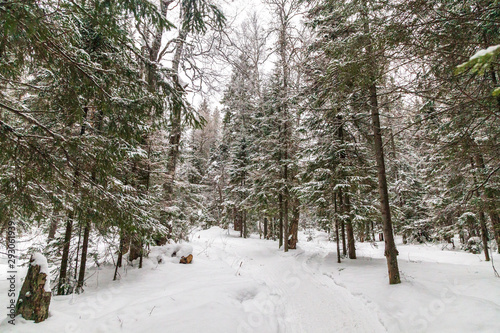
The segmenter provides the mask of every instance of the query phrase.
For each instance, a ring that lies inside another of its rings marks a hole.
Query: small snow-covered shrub
[[[473,236],[477,235],[477,227],[479,223],[476,214],[470,212],[466,212],[458,218],[457,225],[459,236],[464,248],[466,248],[469,246],[468,241]]]
[[[476,254],[482,253],[481,252],[483,248],[482,243],[480,237],[472,237],[467,240],[467,241],[463,246],[463,250]]]
[[[421,222],[423,223],[415,223],[411,225],[405,226],[402,230],[405,241],[411,243],[422,243],[432,241],[431,233],[431,229],[428,223]]]

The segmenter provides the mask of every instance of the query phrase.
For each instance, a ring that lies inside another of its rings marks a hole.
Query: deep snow
[[[17,317],[16,326],[9,325],[5,319],[0,326],[0,332],[176,332],[202,332],[206,333],[239,332],[425,332],[500,332],[500,279],[495,278],[490,263],[484,262],[481,256],[459,251],[444,250],[438,245],[398,245],[402,285],[388,286],[386,262],[383,256],[383,242],[371,243],[357,243],[358,260],[345,259],[340,265],[336,263],[335,243],[328,241],[328,234],[316,232],[312,241],[306,241],[307,236],[301,233],[299,248],[284,254],[273,240],[260,240],[256,235],[249,239],[241,239],[233,232],[214,227],[208,230],[194,232],[189,244],[153,248],[142,270],[130,266],[121,271],[120,281],[112,281],[114,267],[110,266],[89,271],[89,278],[84,294],[53,297],[48,320],[37,325]],[[0,260],[0,304],[7,304],[6,261]],[[178,265],[179,257],[193,252],[194,257],[192,265]],[[6,306],[0,306],[0,317],[6,318]],[[494,259],[500,264],[500,255],[494,255]],[[178,257],[170,257],[175,250]]]

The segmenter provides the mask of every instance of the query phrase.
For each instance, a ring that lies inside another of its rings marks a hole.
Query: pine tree
[[[356,113],[360,111],[369,113],[372,121],[373,144],[378,174],[379,192],[385,244],[385,255],[387,259],[390,285],[400,283],[399,272],[397,262],[397,252],[394,240],[385,166],[385,158],[381,132],[379,98],[379,86],[384,80],[383,74],[388,61],[384,56],[384,50],[393,42],[386,39],[384,32],[385,23],[388,14],[381,3],[369,1],[353,2],[345,3],[333,1],[321,1],[310,10],[311,25],[315,30],[320,39],[318,47],[326,64],[327,71],[321,80],[321,94],[326,95],[335,91],[345,92],[341,95],[337,93],[335,97],[340,98],[336,104],[353,106]],[[352,50],[363,50],[359,55]]]

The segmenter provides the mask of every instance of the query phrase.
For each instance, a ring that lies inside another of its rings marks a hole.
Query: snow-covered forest
[[[500,260],[500,4],[493,0],[118,0],[0,0],[0,313],[0,332],[452,332],[500,332],[500,276],[495,266]]]

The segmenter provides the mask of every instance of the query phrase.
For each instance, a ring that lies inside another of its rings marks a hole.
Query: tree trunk
[[[283,209],[283,196],[280,192],[279,197],[279,204],[280,208],[279,215],[279,236],[278,234],[279,240],[279,247],[280,249],[283,244],[283,214],[284,216]]]
[[[335,229],[336,237],[337,257],[337,262],[340,263],[341,263],[340,245],[339,234],[339,223],[338,214],[337,199],[337,195],[338,194],[334,193],[334,202],[335,222]]]
[[[123,255],[123,254],[127,252],[123,250],[125,250],[125,240],[124,233],[122,230],[120,237],[119,251],[117,261],[117,267],[122,267]]]
[[[172,63],[172,71],[174,75],[174,80],[177,96],[175,96],[176,100],[174,100],[170,119],[171,123],[171,132],[169,138],[169,145],[167,165],[166,167],[167,171],[167,178],[164,187],[166,205],[170,205],[172,200],[174,182],[177,162],[179,155],[179,148],[182,130],[181,126],[182,114],[182,103],[181,99],[184,92],[184,88],[181,85],[179,78],[179,70],[181,58],[183,52],[185,40],[187,36],[187,31],[181,30],[177,39],[174,57]]]
[[[264,239],[269,239],[268,234],[268,220],[265,216],[264,221]]]
[[[118,272],[118,268],[121,268],[122,266],[123,257],[125,245],[125,234],[122,229],[122,231],[120,237],[119,251],[114,273],[113,281],[115,281],[117,280]]]
[[[90,228],[91,228],[90,223],[91,222],[87,222],[85,226],[84,233],[84,235],[82,247],[81,259],[80,270],[77,283],[77,290],[76,288],[77,293],[79,293],[83,292],[83,287],[85,274],[87,257],[89,240]]]
[[[374,135],[374,140],[375,154],[377,165],[380,202],[380,206],[383,223],[383,230],[385,242],[385,255],[387,260],[389,279],[389,284],[397,284],[401,282],[399,272],[397,258],[398,253],[394,240],[390,209],[385,167],[380,121],[376,86],[374,81],[369,87],[371,115],[372,121],[372,127]]]
[[[233,223],[234,227],[234,231],[241,231],[241,225],[239,215],[239,211],[235,208],[232,209]]]
[[[118,272],[118,268],[122,266],[118,266],[118,261],[121,261],[122,259],[122,255],[123,254],[119,253],[117,262],[115,266],[115,270],[114,274],[113,281],[116,281],[117,280]]]
[[[66,225],[65,237],[63,247],[63,251],[61,260],[61,264],[59,277],[58,290],[58,295],[65,295],[69,293],[69,287],[67,279],[68,263],[70,247],[72,232],[73,216],[73,212],[68,213],[68,219]]]
[[[164,185],[165,197],[166,204],[170,205],[173,199],[173,188],[174,184],[176,167],[179,154],[179,148],[181,136],[181,105],[174,105],[172,112],[171,123],[172,128],[171,133],[169,137],[169,147],[167,165],[167,174],[166,181]]]
[[[345,211],[348,215],[349,216],[346,224],[347,228],[348,248],[349,259],[356,259],[355,241],[352,223],[352,218],[350,210],[350,199],[348,193],[345,193]]]
[[[481,230],[481,235],[483,244],[485,259],[485,261],[490,261],[489,251],[488,244],[488,234],[485,216],[484,212],[481,210],[479,213],[480,224]]]
[[[169,137],[169,146],[167,156],[168,156],[166,168],[166,178],[163,187],[163,195],[164,197],[163,208],[160,214],[160,220],[168,229],[168,218],[166,208],[172,205],[175,174],[179,153],[179,147],[182,130],[181,124],[182,116],[182,97],[184,90],[180,83],[179,76],[179,68],[185,41],[188,32],[182,28],[176,41],[174,57],[172,63],[172,70],[175,92],[173,96],[172,107],[170,115],[171,131]],[[153,43],[149,50],[149,56],[151,63],[160,62],[163,55],[163,51],[160,55],[160,49],[163,32],[161,29],[156,32]],[[166,1],[160,1],[160,8],[162,16],[166,18],[168,7],[173,1],[168,0]],[[155,92],[157,84],[151,69],[148,72],[148,82],[151,90]],[[165,236],[158,236],[159,243],[165,243],[172,236],[168,234]]]
[[[73,210],[69,212],[67,224],[66,223],[65,240],[63,246],[63,252],[62,256],[58,287],[58,295],[64,295],[70,292],[67,276],[68,272],[68,263],[70,247],[72,232],[73,220],[74,216],[75,204],[73,206]],[[83,107],[84,112],[82,126],[81,124],[80,136],[84,136],[86,129],[86,122],[88,114],[88,107]],[[79,192],[79,177],[80,175],[78,167],[76,167],[74,173],[74,178],[73,185],[75,193]]]
[[[288,44],[288,29],[290,22],[290,18],[286,12],[285,2],[279,4],[275,3],[277,12],[279,16],[279,31],[278,44],[280,59],[280,64],[282,72],[282,86],[280,90],[280,108],[282,115],[283,126],[280,126],[280,149],[284,155],[280,153],[280,161],[282,169],[282,180],[284,181],[282,194],[280,200],[280,204],[282,207],[280,212],[281,216],[280,227],[280,248],[283,243],[283,232],[284,234],[284,252],[287,252],[289,247],[289,218],[288,214],[289,208],[289,192],[288,183],[289,179],[288,171],[290,138],[290,128],[288,104],[289,82],[290,73],[289,66],[289,59],[287,58]],[[281,160],[282,155],[285,159]]]
[[[242,211],[238,211],[238,221],[240,222],[238,222],[240,234],[240,237],[243,237],[243,213]]]
[[[289,249],[296,249],[296,245],[298,241],[298,229],[300,217],[300,207],[298,198],[294,197],[292,203],[292,215],[290,228],[290,232]]]
[[[376,241],[375,234],[374,224],[373,219],[370,223],[371,227],[371,232],[372,240],[375,242]]]
[[[494,201],[494,197],[490,190],[485,186],[481,194],[493,227],[495,239],[497,244],[498,249],[498,253],[500,253],[500,218]],[[486,168],[483,157],[480,153],[476,153],[475,158],[477,167],[481,170],[485,170]]]
[[[342,241],[343,251],[342,250],[343,254],[345,257],[347,254],[346,232],[345,227],[345,223],[343,219],[340,220],[341,226]],[[343,202],[343,198],[342,189],[339,189],[338,197],[339,201],[339,213],[343,213],[343,209],[344,205]]]
[[[285,189],[284,208],[284,213],[283,211],[284,217],[283,221],[284,231],[284,252],[288,252],[289,246],[289,229],[288,208],[288,191],[289,190]],[[286,172],[285,170],[285,174],[286,176]]]
[[[55,235],[57,231],[59,220],[58,222],[59,216],[58,216],[51,218],[51,221],[48,233],[48,243],[50,243],[55,237]]]
[[[246,211],[245,209],[242,214],[243,216],[243,237],[246,238],[247,238],[248,235],[247,230],[246,212]]]
[[[143,266],[143,255],[144,253],[143,248],[144,246],[141,238],[139,253],[139,268],[142,268]]]
[[[75,261],[75,267],[74,278],[75,282],[77,280],[78,268],[78,261],[80,249],[81,240],[82,224],[80,223],[79,225],[78,238],[76,254],[74,261]]]
[[[262,223],[260,219],[258,219],[258,227],[259,235],[259,239],[262,239],[263,237],[262,238],[263,234]]]
[[[272,234],[272,240],[275,241],[276,241],[276,230],[277,228],[276,217],[273,217],[272,220],[272,226],[271,230]]]
[[[284,138],[284,151],[285,163],[283,167],[284,194],[283,195],[283,223],[282,223],[284,230],[284,252],[288,252],[289,246],[289,201],[288,178],[288,140],[289,142],[288,133],[288,115],[285,102],[283,106],[285,113]],[[286,84],[283,88],[286,89]]]

